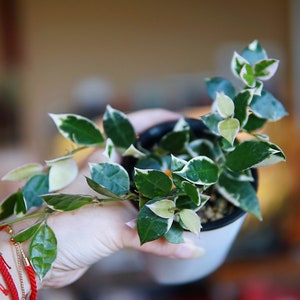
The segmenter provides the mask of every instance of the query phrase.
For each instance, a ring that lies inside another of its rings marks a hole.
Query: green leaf
[[[277,145],[270,143],[269,143],[272,154],[267,158],[261,162],[255,165],[255,167],[259,167],[268,166],[282,162],[286,160],[285,154],[283,152]]]
[[[250,114],[248,117],[247,123],[244,125],[243,129],[247,131],[247,132],[251,132],[260,129],[266,124],[267,120],[262,118],[260,118],[253,114]]]
[[[238,120],[234,118],[229,118],[219,122],[218,127],[220,135],[223,137],[232,145],[239,131],[240,127],[240,125],[239,120]]]
[[[129,120],[125,114],[119,111],[114,109],[108,105],[106,108],[103,118],[103,124],[106,135],[112,140],[115,146],[126,149],[132,144],[134,144],[136,137],[136,135],[133,127]]]
[[[234,118],[238,119],[240,123],[240,126],[243,127],[246,123],[248,119],[248,106],[251,101],[252,97],[252,95],[250,91],[248,90],[244,90],[238,94],[234,100],[234,104],[235,108],[234,113]]]
[[[199,206],[201,202],[202,197],[201,196],[201,189],[193,184],[189,182],[185,181],[182,184],[182,186],[186,194],[191,200],[195,205]]]
[[[23,230],[14,236],[14,241],[17,242],[21,243],[26,241],[31,238],[31,237],[35,235],[35,234],[39,229],[41,225],[44,220],[43,218],[39,220],[34,224],[28,228],[27,228],[24,230]]]
[[[2,180],[15,181],[17,181],[27,179],[43,171],[43,167],[41,164],[37,163],[29,163],[16,168],[12,170],[2,177]]]
[[[249,64],[248,61],[236,52],[234,52],[231,62],[231,68],[232,72],[236,77],[240,78],[240,74],[245,64]]]
[[[260,43],[256,40],[255,40],[247,46],[243,51],[242,53],[242,57],[246,59],[251,65],[253,65],[258,61],[262,60],[267,59],[267,54],[265,50],[261,47]]]
[[[193,233],[199,236],[201,228],[201,224],[200,219],[196,212],[190,209],[184,209],[180,211],[179,215],[182,222],[187,229]]]
[[[187,162],[184,160],[177,157],[173,155],[171,155],[171,172],[178,171],[182,169]]]
[[[52,119],[57,127],[60,133],[66,138],[77,144],[88,146],[98,146],[103,144],[104,140],[103,136],[96,124],[90,120],[82,116],[74,114],[49,114]]]
[[[253,72],[252,68],[250,64],[244,64],[240,72],[240,77],[242,80],[247,86],[252,88],[255,87],[256,83],[256,79]]]
[[[135,168],[135,172],[134,177],[137,189],[145,196],[151,198],[165,197],[170,193],[172,186],[172,182],[170,178],[163,172],[158,170],[144,169],[139,169]]]
[[[208,94],[212,100],[215,100],[218,92],[220,93],[222,92],[229,97],[233,99],[235,96],[235,91],[234,87],[231,82],[226,79],[219,77],[213,77],[215,78],[210,78],[205,80],[207,90]]]
[[[91,179],[86,177],[87,182],[90,188],[91,188],[98,193],[104,196],[111,198],[122,199],[120,196],[113,193],[109,190],[98,183]]]
[[[181,209],[188,209],[197,210],[199,208],[195,203],[191,201],[191,198],[186,195],[182,194],[183,195],[179,195],[176,199],[176,208]]]
[[[72,157],[67,156],[69,157],[64,157],[60,159],[49,161],[46,162],[49,167],[50,165],[49,178],[49,192],[52,192],[57,191],[65,187],[71,183],[77,176],[78,172],[78,168],[76,163],[72,158]]]
[[[213,134],[218,135],[219,135],[218,127],[218,123],[223,120],[219,114],[215,113],[209,113],[211,114],[207,114],[201,117],[201,119],[203,122],[209,129]]]
[[[257,79],[264,80],[268,80],[272,77],[273,77],[276,72],[278,68],[279,62],[279,60],[275,59],[266,59],[258,62],[254,65],[254,72]]]
[[[47,174],[39,174],[41,175],[36,175],[32,177],[28,180],[23,188],[23,195],[26,202],[27,209],[29,209],[33,207],[38,207],[42,205],[43,201],[40,196],[49,192],[49,178]]]
[[[283,105],[270,93],[264,90],[263,90],[260,96],[255,95],[252,100],[250,106],[253,112],[257,117],[265,119],[272,121],[277,121],[279,120],[288,114]]]
[[[253,140],[249,140],[243,142],[236,147],[234,151],[230,152],[227,158],[226,162],[226,166],[233,171],[241,171],[252,167],[263,161],[272,155],[273,151],[269,143],[261,141]]]
[[[175,131],[170,132],[163,136],[163,137],[160,142],[160,145],[163,149],[173,153],[180,153],[186,146],[189,140],[189,132],[185,130],[186,131],[179,131],[173,132]]]
[[[234,112],[234,103],[231,98],[227,96],[223,93],[217,93],[216,101],[217,107],[219,113],[222,118],[227,118],[232,116]]]
[[[47,224],[43,224],[35,234],[31,241],[29,249],[29,258],[36,273],[41,280],[47,273],[50,269],[53,263],[56,258],[57,252],[57,243],[55,235],[51,228]]]
[[[176,174],[182,177],[195,184],[208,185],[215,183],[218,179],[218,168],[214,161],[207,157],[203,156],[199,156],[192,159],[184,166],[182,170],[174,172],[174,174]]]
[[[116,163],[98,163],[100,164],[91,163],[90,166],[92,180],[101,185],[113,193],[117,195],[121,195],[126,194],[129,190],[129,176],[125,169],[120,165]]]
[[[173,222],[172,226],[171,227],[168,231],[164,236],[166,240],[170,243],[178,244],[183,243],[184,243],[183,234],[183,230],[181,226],[176,222]]]
[[[150,204],[146,204],[147,207],[154,213],[158,216],[162,218],[171,218],[174,216],[174,212],[175,204],[172,200],[163,199]]]
[[[137,229],[141,244],[158,239],[163,236],[165,235],[165,234],[168,230],[169,224],[168,219],[159,217],[155,214],[145,205],[146,206],[143,206],[139,212],[137,219]],[[151,204],[158,200],[152,200],[147,203]]]
[[[20,190],[18,193],[18,198],[17,196],[15,205],[14,209],[14,213],[17,215],[21,214],[22,215],[26,213],[27,211],[27,205],[25,199],[24,199],[22,191]]]
[[[42,197],[42,198],[47,204],[51,209],[58,211],[70,211],[75,210],[87,204],[89,204],[93,203],[93,198],[95,197],[82,195],[72,194],[64,194],[60,193],[62,194],[48,194],[40,196]]]
[[[23,195],[21,190],[18,190],[18,191],[10,195],[1,203],[0,208],[0,220],[3,220],[13,215],[15,211],[15,206],[17,202],[18,202],[20,198],[23,198]]]
[[[252,214],[261,220],[262,218],[258,199],[255,190],[251,184],[251,183],[244,181],[238,181],[228,177],[223,174],[221,174],[220,178],[217,185],[217,188],[221,195],[233,204],[239,207],[243,210]]]

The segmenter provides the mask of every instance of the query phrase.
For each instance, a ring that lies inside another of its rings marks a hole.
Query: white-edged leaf
[[[66,138],[77,144],[88,146],[97,146],[102,145],[104,141],[104,137],[95,123],[88,119],[82,116],[74,114],[49,114],[50,118],[51,117],[60,133]]]
[[[239,54],[236,52],[234,52],[231,62],[231,68],[232,72],[236,77],[240,78],[240,74],[242,67],[246,64],[248,64],[248,61]]]
[[[175,204],[173,201],[165,199],[154,202],[155,203],[145,205],[154,213],[160,217],[168,219],[173,217],[174,216],[174,212]]]
[[[187,229],[193,233],[199,236],[201,228],[201,224],[200,219],[196,212],[190,209],[184,209],[180,211],[179,215],[182,222]]]
[[[57,191],[65,187],[71,183],[77,176],[78,172],[78,167],[75,161],[71,158],[66,158],[68,159],[64,159],[53,161],[48,161],[47,164],[50,165],[49,178],[49,192]]]
[[[240,72],[240,77],[245,84],[249,87],[251,88],[255,87],[256,83],[256,79],[251,66],[250,64],[244,64]]]
[[[139,150],[132,144],[131,143],[130,147],[125,150],[126,151],[122,153],[122,156],[132,156],[136,158],[140,158],[144,156],[145,156],[145,154]]]
[[[221,136],[222,136],[232,145],[238,133],[240,128],[240,124],[238,120],[238,119],[233,118],[229,118],[219,122],[218,127],[219,132]]]
[[[5,175],[2,178],[3,181],[17,181],[30,178],[32,176],[42,172],[43,171],[43,167],[41,164],[37,163],[30,163],[18,167],[10,171]]]
[[[176,123],[173,130],[174,131],[178,132],[179,131],[188,130],[189,128],[189,126],[184,117],[183,117],[179,119]]]
[[[216,96],[217,110],[221,117],[226,118],[231,117],[234,113],[234,103],[231,98],[226,95],[223,93],[218,93],[217,91]]]
[[[273,77],[277,70],[279,65],[279,60],[277,59],[266,59],[258,62],[253,66],[256,78],[262,80],[268,80],[272,77]]]
[[[218,179],[218,171],[219,173],[218,167],[213,160],[205,156],[198,156],[188,161],[188,163],[179,171],[173,172],[176,174],[182,177],[195,184],[205,185],[209,185],[215,183]]]
[[[259,163],[253,166],[256,168],[261,167],[268,166],[276,164],[280,162],[286,161],[286,158],[284,152],[278,146],[274,144],[270,144],[271,146],[272,147],[270,156],[265,159]]]
[[[106,141],[105,150],[103,151],[103,155],[109,159],[109,161],[112,161],[114,157],[116,154],[116,150],[114,145],[111,139],[109,138],[108,137]]]

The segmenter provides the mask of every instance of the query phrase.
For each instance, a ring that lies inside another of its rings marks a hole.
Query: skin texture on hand
[[[192,258],[201,255],[201,249],[197,248],[193,243],[188,242],[181,244],[171,244],[162,239],[147,243],[141,246],[137,231],[126,224],[136,218],[137,212],[133,205],[126,201],[122,202],[118,202],[104,203],[100,205],[88,205],[74,211],[55,214],[50,216],[47,223],[55,233],[57,240],[57,257],[51,269],[41,283],[39,287],[59,287],[67,285],[79,278],[90,266],[99,260],[123,248],[130,248],[145,252],[173,258]],[[154,109],[135,112],[128,115],[135,129],[138,133],[154,125],[165,121],[178,119],[181,115],[160,109]],[[76,193],[87,194],[93,192],[87,185],[84,176],[89,176],[89,169],[87,165],[81,172],[76,181],[66,188],[62,193]],[[103,150],[97,150],[88,157],[88,162],[96,162],[105,161],[105,157],[101,154]]]

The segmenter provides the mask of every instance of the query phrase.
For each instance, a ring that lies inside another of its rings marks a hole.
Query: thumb
[[[181,259],[189,259],[199,257],[205,254],[205,250],[198,246],[190,239],[184,238],[184,243],[178,244],[169,243],[169,242],[162,238],[154,241],[148,242],[142,245],[141,246],[137,231],[127,226],[124,229],[124,234],[122,235],[123,239],[123,248],[131,248],[145,253],[149,253],[165,257]]]

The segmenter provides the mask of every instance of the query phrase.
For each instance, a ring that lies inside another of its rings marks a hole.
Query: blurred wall
[[[72,92],[81,81],[88,78],[98,78],[106,80],[114,89],[114,98],[110,100],[114,106],[125,110],[136,109],[131,100],[134,87],[139,81],[197,74],[200,85],[205,77],[218,74],[228,70],[230,57],[233,49],[239,50],[256,38],[270,51],[270,55],[282,59],[278,78],[282,79],[281,85],[277,88],[278,92],[285,96],[285,102],[289,101],[288,91],[289,75],[289,1],[283,0],[253,0],[250,5],[244,1],[233,0],[223,1],[179,1],[175,0],[157,1],[116,0],[112,1],[84,0],[0,0],[2,4],[13,3],[16,8],[17,22],[19,35],[17,47],[21,57],[14,69],[18,79],[19,101],[20,114],[18,120],[23,139],[21,144],[35,156],[44,158],[48,148],[46,140],[54,129],[50,119],[46,117],[48,112],[70,112],[75,110],[76,106]],[[2,46],[0,50],[0,76],[6,72]]]
[[[216,71],[220,57],[219,49],[228,45],[244,46],[254,39],[259,39],[267,48],[270,44],[285,60],[281,72],[288,72],[287,54],[289,50],[288,1],[283,0],[267,1],[254,0],[250,3],[238,0],[218,1],[179,1],[175,0],[159,1],[134,1],[60,0],[20,0],[19,3],[24,60],[22,66],[22,99],[24,131],[30,149],[40,149],[45,137],[48,133],[46,128],[52,125],[47,118],[47,112],[64,112],[72,110],[71,90],[81,79],[91,76],[100,76],[110,81],[116,90],[115,103],[125,109],[133,83],[144,78],[155,78],[175,74],[185,74],[201,72],[205,76]]]

